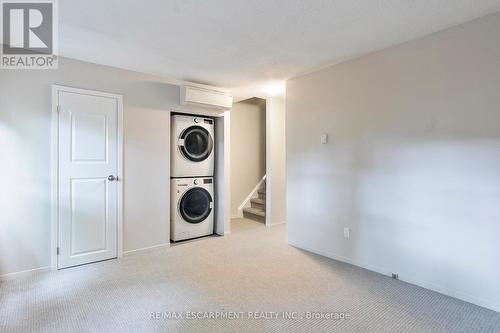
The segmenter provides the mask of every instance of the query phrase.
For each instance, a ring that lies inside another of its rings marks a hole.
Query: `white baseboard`
[[[427,289],[467,302],[495,311],[500,312],[500,303],[492,300],[482,299],[458,290],[434,284],[434,283],[399,274],[399,280]],[[344,262],[359,267],[390,277],[392,273],[388,269],[365,263],[360,262],[349,258],[326,251],[317,250],[293,241],[288,240],[288,243],[293,246],[300,249],[339,261]]]
[[[313,253],[339,261],[346,263],[366,269],[387,276],[391,277],[392,272],[387,269],[380,267],[364,263],[358,262],[346,257],[335,254],[330,252],[313,249],[312,248],[293,241],[288,240],[288,243],[293,246],[307,251]]]
[[[270,227],[279,225],[286,224],[286,221],[284,221],[282,222],[272,223],[268,226]]]
[[[170,247],[170,243],[162,243],[164,244],[160,244],[148,247],[141,248],[132,250],[124,251],[123,254],[130,254],[136,252],[144,251],[147,250],[154,249],[162,247]]]
[[[13,272],[0,275],[0,278],[9,277],[15,275],[34,272],[36,271],[47,270],[52,270],[52,266],[43,266],[43,267]],[[141,248],[127,251],[124,251],[123,254],[128,254],[141,251],[158,248],[161,247],[170,247],[170,243],[164,243],[162,244],[156,245],[148,247]]]
[[[27,273],[29,273],[42,270],[51,270],[51,266],[44,266],[42,267],[31,269],[14,272],[8,273],[1,275],[0,274],[0,278],[9,277],[15,275]]]

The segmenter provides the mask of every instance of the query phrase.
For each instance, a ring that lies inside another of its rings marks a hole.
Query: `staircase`
[[[250,200],[251,207],[243,208],[243,216],[246,218],[265,223],[266,209],[266,194],[265,181],[264,184],[264,188],[257,190],[258,197]]]

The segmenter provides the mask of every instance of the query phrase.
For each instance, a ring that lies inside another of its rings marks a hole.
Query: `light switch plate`
[[[324,133],[322,134],[321,135],[321,143],[323,144],[327,144],[328,140],[328,134]]]
[[[344,227],[344,238],[349,239],[350,237],[350,232],[349,227]]]

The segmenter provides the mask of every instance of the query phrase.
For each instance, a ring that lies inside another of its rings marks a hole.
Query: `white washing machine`
[[[214,186],[212,177],[202,177],[198,178],[183,178],[171,179],[171,233],[170,237],[172,241],[177,241],[200,237],[210,235],[214,233]]]
[[[214,175],[214,119],[205,117],[181,115],[174,115],[171,119],[171,177],[205,177]]]

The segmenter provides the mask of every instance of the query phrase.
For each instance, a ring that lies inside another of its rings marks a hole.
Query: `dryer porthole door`
[[[212,197],[209,192],[205,189],[200,187],[195,187],[186,191],[181,198],[179,205],[179,211],[182,217],[186,222],[194,224],[200,223],[204,221],[210,214],[212,209],[211,206],[212,201]]]
[[[180,139],[183,140],[183,144],[179,146],[182,153],[185,157],[191,161],[198,162],[202,161],[209,157],[213,149],[213,140],[209,132],[204,128],[200,126],[191,126],[182,132]]]

